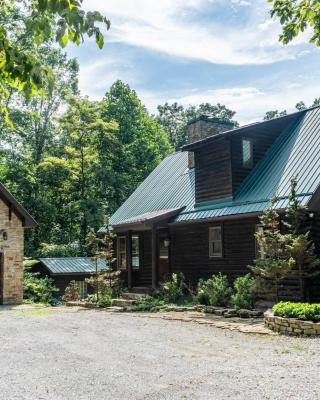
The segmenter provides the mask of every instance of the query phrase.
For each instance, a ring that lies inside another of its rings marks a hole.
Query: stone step
[[[113,299],[112,301],[112,305],[114,306],[121,307],[125,307],[129,306],[134,305],[135,301],[135,300],[126,299],[122,298],[117,298],[119,299]]]
[[[124,299],[133,300],[138,300],[140,298],[145,296],[145,294],[143,293],[138,293],[126,292],[124,293],[123,293],[121,297]]]
[[[130,290],[131,293],[148,294],[151,294],[153,289],[150,287],[132,287]]]

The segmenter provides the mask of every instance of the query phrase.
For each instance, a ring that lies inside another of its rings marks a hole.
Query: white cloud
[[[279,30],[278,24],[270,22],[267,3],[263,0],[256,0],[255,6],[248,7],[248,19],[240,25],[235,25],[227,18],[220,20],[214,16],[214,12],[220,4],[221,13],[221,1],[195,0],[134,0],[110,0],[106,1],[96,0],[85,0],[84,5],[88,9],[97,9],[111,19],[111,31],[107,34],[109,40],[141,47],[168,54],[172,56],[197,59],[218,64],[242,65],[249,64],[266,64],[297,57],[296,47],[299,43],[293,46],[283,47],[277,41]],[[212,20],[203,24],[196,19],[197,12],[207,11],[212,13]],[[248,0],[233,0],[229,6],[237,6],[251,5]],[[223,2],[225,8],[229,7],[227,3]]]
[[[191,94],[178,97],[169,97],[165,94],[155,96],[150,93],[141,92],[139,94],[148,107],[152,112],[156,112],[156,104],[162,104],[167,101],[171,103],[176,101],[184,106],[197,105],[204,102],[208,102],[212,104],[220,103],[237,112],[236,113],[235,119],[242,125],[254,122],[261,121],[266,112],[272,110],[282,110],[286,109],[289,113],[296,111],[294,107],[299,101],[303,100],[307,105],[311,105],[318,92],[320,95],[320,82],[317,86],[311,83],[307,85],[301,82],[284,85],[283,87],[271,88],[268,90],[255,87],[237,87],[197,91],[193,90]]]

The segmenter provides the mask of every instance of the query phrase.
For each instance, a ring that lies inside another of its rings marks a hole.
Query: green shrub
[[[37,262],[34,260],[27,260],[24,264],[24,280],[23,284],[24,294],[24,302],[40,303],[51,304],[51,305],[55,304],[56,300],[53,294],[59,290],[54,286],[54,282],[49,276],[41,277],[38,272],[31,272],[32,266]]]
[[[161,288],[161,292],[164,300],[168,303],[176,303],[182,300],[185,295],[187,294],[188,290],[188,288],[185,281],[185,277],[183,273],[179,272],[180,273],[173,273],[170,281],[168,281],[162,284]]]
[[[254,292],[256,281],[250,274],[237,278],[234,283],[235,292],[231,298],[233,303],[237,308],[248,309],[253,309],[255,300],[255,294]]]
[[[206,281],[202,279],[200,279],[198,283],[197,290],[195,298],[198,303],[204,305],[209,305],[210,303],[210,299],[209,294],[207,290],[206,283]]]
[[[282,301],[273,306],[274,315],[279,316],[285,318],[296,318],[302,320],[306,320],[316,322],[320,322],[320,304],[301,303],[287,302]]]
[[[199,281],[198,289],[197,294],[198,301],[207,302],[207,304],[215,306],[226,306],[230,300],[232,292],[232,290],[229,286],[227,277],[220,273],[213,276],[207,280]]]
[[[37,258],[58,257],[74,257],[79,256],[79,251],[78,247],[74,244],[59,244],[41,243],[40,247],[37,251],[35,255]]]
[[[104,297],[100,297],[97,303],[98,306],[102,308],[109,307],[112,305],[112,300],[110,296],[106,295],[102,296]]]
[[[80,300],[80,288],[77,284],[75,280],[71,280],[65,290],[63,297],[62,295],[62,300],[66,302],[71,301],[76,301]]]
[[[159,311],[161,308],[165,306],[165,300],[162,299],[158,297],[155,297],[147,295],[142,297],[141,297],[137,300],[135,304],[129,307],[128,306],[128,311],[141,311],[146,312],[150,311],[152,312]]]

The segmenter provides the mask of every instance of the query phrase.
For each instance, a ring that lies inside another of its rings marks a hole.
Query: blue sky
[[[92,39],[86,41],[84,45],[79,46],[69,45],[67,51],[70,56],[76,56],[80,63],[80,87],[82,94],[94,99],[101,99],[112,83],[117,79],[121,79],[135,89],[142,101],[153,114],[156,110],[156,105],[176,101],[184,105],[197,104],[207,101],[214,104],[219,102],[236,111],[236,119],[242,124],[260,120],[266,111],[273,109],[286,109],[293,112],[296,103],[302,99],[309,106],[315,97],[320,97],[320,50],[308,43],[308,31],[288,46],[278,44],[279,24],[270,18],[268,0],[84,0],[84,7],[88,10],[98,10],[111,20],[111,30],[105,34],[105,47],[100,51]]]

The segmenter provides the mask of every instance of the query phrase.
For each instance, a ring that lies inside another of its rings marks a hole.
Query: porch
[[[170,270],[170,247],[171,245],[168,224],[182,209],[170,209],[147,213],[125,221],[118,225],[112,225],[117,237],[116,249],[118,269],[122,270],[126,282],[129,289],[139,290],[140,289],[156,289],[161,281],[163,281],[169,276]]]

